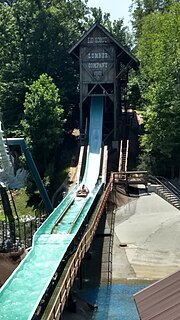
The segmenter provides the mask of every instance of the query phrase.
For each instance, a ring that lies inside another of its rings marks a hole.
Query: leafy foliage
[[[127,26],[124,26],[123,18],[117,20],[111,21],[109,13],[103,13],[101,8],[92,7],[90,8],[89,9],[89,13],[87,17],[85,17],[85,28],[87,29],[96,22],[100,23],[111,32],[114,37],[123,45],[125,45],[131,47],[132,45],[132,39],[131,35]]]
[[[58,90],[53,82],[52,78],[46,74],[42,74],[37,81],[34,81],[29,87],[29,92],[27,92],[25,96],[24,109],[24,118],[21,122],[23,128],[24,134],[31,149],[32,155],[36,160],[38,168],[42,176],[44,176],[48,168],[48,163],[53,157],[53,151],[63,140],[64,129],[63,128],[65,122],[63,109],[60,103],[60,98]]]
[[[141,35],[142,28],[143,24],[143,18],[147,16],[152,13],[156,13],[158,12],[163,13],[163,12],[168,10],[170,6],[174,3],[179,3],[179,0],[132,0],[132,4],[130,8],[130,10],[132,13],[132,23],[135,34],[135,37],[137,41]]]
[[[54,171],[55,162],[52,156],[54,149],[58,143],[61,149],[61,143],[63,139],[64,131],[69,132],[76,124],[77,115],[79,111],[78,107],[79,97],[78,87],[79,79],[79,65],[71,57],[68,53],[69,49],[92,24],[97,20],[101,22],[122,44],[131,46],[131,38],[126,27],[124,27],[122,19],[112,22],[108,13],[103,14],[101,10],[96,8],[89,9],[87,5],[87,0],[2,0],[0,3],[0,83],[0,108],[4,123],[8,136],[16,136],[25,135],[28,142],[32,150],[33,156],[42,177],[49,181]],[[60,89],[61,97],[60,102],[57,90]],[[63,114],[67,115],[65,122]],[[64,113],[58,114],[62,109]]]
[[[0,63],[1,67],[0,76],[0,105],[3,115],[5,126],[10,131],[15,130],[18,126],[23,114],[23,106],[24,96],[28,85],[32,83],[41,73],[47,73],[52,76],[57,86],[61,88],[62,102],[66,110],[67,114],[71,115],[71,111],[77,103],[78,99],[77,87],[78,81],[77,71],[78,67],[71,58],[68,53],[70,46],[80,36],[82,31],[84,31],[83,24],[80,20],[85,15],[85,4],[79,0],[75,0],[66,2],[65,0],[58,1],[38,0],[39,1],[16,0],[12,6],[4,4],[0,4],[0,43],[2,50],[0,54]]]
[[[72,115],[74,115],[74,110],[78,110],[79,93],[77,89],[79,80],[78,69],[78,64],[74,62],[68,53],[70,47],[94,21],[100,19],[103,23],[124,44],[129,41],[127,30],[123,25],[123,20],[116,21],[112,24],[110,20],[110,15],[106,13],[103,15],[100,9],[92,8],[92,19],[88,13],[88,8],[84,2],[80,0],[64,1],[50,0],[34,0],[30,1],[26,0],[17,0],[8,2],[3,0],[0,4],[0,45],[2,49],[0,53],[0,63],[1,67],[0,76],[0,107],[3,114],[3,118],[5,126],[9,133],[13,132],[17,129],[23,114],[23,103],[26,90],[29,85],[43,73],[47,73],[52,77],[58,88],[61,88],[61,98],[67,117],[66,127],[68,131],[72,124]]]
[[[180,163],[179,146],[180,148],[180,59],[180,4],[176,3],[162,13],[158,12],[149,14],[144,18],[142,28],[142,33],[139,40],[137,53],[141,63],[141,78],[140,80],[142,92],[142,96],[144,100],[145,120],[145,133],[141,140],[141,145],[144,151],[151,159],[151,165],[156,173],[166,174],[170,174],[170,168],[178,167],[178,163]]]

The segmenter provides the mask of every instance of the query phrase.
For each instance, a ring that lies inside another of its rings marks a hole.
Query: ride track
[[[102,126],[103,118],[103,97],[91,97],[90,121],[89,134],[89,152],[87,153],[86,164],[82,184],[85,184],[89,191],[88,195],[84,198],[78,198],[76,194],[80,184],[71,189],[67,195],[36,232],[33,238],[33,242],[31,250],[5,283],[0,290],[0,319],[5,320],[27,320],[32,319],[35,312],[50,284],[53,277],[64,258],[81,232],[82,227],[88,223],[88,217],[93,208],[93,204],[97,201],[98,195],[102,189],[104,183],[99,177],[101,158]]]

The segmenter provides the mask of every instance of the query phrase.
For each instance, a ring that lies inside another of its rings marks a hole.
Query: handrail
[[[129,148],[129,140],[127,140],[126,147],[126,156],[125,160],[126,158],[125,163],[125,168],[124,169],[126,170],[124,170],[126,173],[127,169],[128,158]]]
[[[122,146],[123,142],[121,139],[120,146],[119,159],[118,171],[119,173],[122,169]]]
[[[130,180],[131,182],[131,179],[139,179],[137,178],[141,177],[145,180],[147,181],[148,179],[148,172],[146,171],[128,171],[124,172],[124,171],[122,172],[113,172],[114,181],[116,179],[117,179],[129,181]]]
[[[167,185],[167,183],[170,188],[169,189],[179,197],[180,197],[180,190],[167,179],[163,177],[159,176],[157,177],[159,181],[164,180],[164,182],[162,182],[166,187]]]
[[[169,181],[165,178],[161,177],[157,177],[151,176],[149,177],[151,178],[157,182],[157,183],[161,185],[167,189],[172,193],[180,200],[180,192],[171,182],[167,183],[170,185],[168,186],[160,180],[162,178],[163,179],[168,182]],[[157,178],[161,178],[159,179]]]
[[[123,140],[121,140],[120,145],[119,159],[118,172],[124,171],[125,173],[127,170],[128,159],[129,147],[129,140],[126,141],[126,145],[124,149],[123,151],[123,149]],[[123,154],[124,152],[122,152],[125,151],[125,158],[124,168],[122,168],[123,162]],[[125,142],[124,140],[124,144],[125,146]]]
[[[71,287],[73,283],[74,279],[76,275],[82,259],[89,248],[97,228],[100,219],[106,203],[110,192],[112,188],[113,178],[112,174],[110,180],[98,204],[92,217],[89,225],[87,230],[80,241],[75,253],[73,255],[65,273],[63,279],[64,280],[60,279],[62,282],[55,298],[53,298],[53,303],[50,310],[48,310],[48,314],[46,316],[46,309],[41,319],[44,320],[49,320],[56,319],[57,315],[61,315]]]
[[[83,158],[84,152],[84,146],[81,146],[80,149],[79,158],[77,167],[76,178],[76,183],[78,184],[80,180],[80,175],[82,167]]]
[[[103,157],[102,172],[102,181],[105,185],[106,183],[107,174],[107,170],[108,154],[108,149],[106,144],[104,147]]]

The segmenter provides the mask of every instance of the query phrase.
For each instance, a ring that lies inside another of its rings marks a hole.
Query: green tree
[[[129,37],[126,26],[124,28],[122,18],[112,23],[110,20],[110,15],[106,13],[104,15],[100,9],[92,9],[94,18],[90,17],[88,12],[87,1],[75,0],[68,1],[64,0],[16,0],[14,1],[1,1],[0,6],[0,45],[2,49],[0,52],[0,108],[2,112],[5,127],[8,131],[8,135],[12,135],[19,134],[19,124],[23,115],[23,104],[26,90],[29,85],[43,73],[49,74],[53,79],[58,88],[61,88],[61,101],[67,116],[66,128],[68,132],[73,125],[72,121],[74,113],[78,113],[79,91],[78,93],[79,72],[78,64],[69,56],[68,52],[71,45],[77,41],[82,34],[95,20],[100,19],[104,26],[108,28],[117,38],[124,45],[129,43]]]
[[[27,142],[30,147],[33,157],[36,163],[41,176],[42,178],[46,177],[48,170],[50,162],[53,162],[53,151],[63,142],[64,132],[64,126],[65,122],[64,115],[64,111],[60,101],[59,91],[53,82],[52,78],[46,74],[42,74],[39,79],[35,81],[29,87],[29,91],[25,94],[24,111],[24,118],[21,122],[23,129],[24,134]]]
[[[23,103],[27,85],[28,86],[43,73],[47,73],[51,76],[58,87],[61,88],[61,100],[67,115],[70,117],[74,108],[78,102],[78,94],[77,90],[78,84],[78,66],[71,58],[68,53],[70,47],[80,36],[84,30],[83,23],[83,18],[85,14],[85,3],[80,0],[65,1],[65,0],[56,1],[42,0],[16,0],[10,7],[4,2],[0,4],[0,44],[2,49],[0,53],[0,63],[1,67],[0,74],[0,106],[3,116],[5,127],[11,132],[17,129],[23,114]]]
[[[130,10],[132,14],[132,25],[133,27],[136,40],[140,37],[143,23],[143,18],[152,13],[161,12],[162,14],[165,10],[166,12],[170,6],[174,3],[179,2],[179,0],[132,0],[132,4],[130,8]]]
[[[151,13],[144,19],[142,27],[142,34],[137,47],[137,54],[141,62],[141,80],[140,84],[144,101],[145,125],[145,133],[141,140],[141,145],[144,151],[144,155],[145,159],[149,158],[153,169],[156,173],[167,174],[174,168],[179,168],[180,158],[179,152],[180,144],[180,44],[179,40],[180,36],[180,4],[176,3],[167,10],[162,13]]]
[[[85,18],[85,28],[87,29],[91,26],[96,22],[100,23],[111,32],[114,37],[123,45],[125,45],[131,47],[132,45],[132,38],[130,34],[129,30],[127,26],[124,26],[124,23],[123,18],[117,20],[111,21],[110,13],[103,13],[102,9],[100,8],[93,7],[89,8],[88,14]]]
[[[13,15],[13,11],[12,7],[0,3],[0,44],[1,48],[0,53],[0,106],[1,112],[3,116],[5,127],[13,128],[11,127],[14,126],[19,122],[19,115],[22,114],[22,107],[23,100],[21,100],[21,104],[17,103],[17,97],[19,94],[19,92],[25,91],[24,85],[22,81],[19,81],[20,68],[19,55],[17,45],[19,37],[16,28],[16,20]]]
[[[16,0],[0,0],[0,3],[2,3],[9,6],[12,6],[13,4]]]

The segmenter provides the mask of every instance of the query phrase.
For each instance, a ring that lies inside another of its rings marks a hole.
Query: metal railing
[[[157,179],[158,183],[162,183],[160,184],[164,186],[170,191],[180,199],[180,190],[173,184],[167,179],[163,177],[156,177],[156,181]]]
[[[129,148],[129,140],[127,140],[126,144],[126,148],[125,161],[125,165],[124,170],[126,173],[127,169],[128,160]]]
[[[163,177],[158,177],[150,176],[150,181],[154,183],[158,186],[155,187],[155,192],[164,199],[177,208],[180,209],[180,190],[179,190],[169,181],[165,178]]]
[[[30,218],[26,217],[25,216],[24,221],[20,221],[16,220],[15,221],[10,223],[7,221],[0,221],[0,249],[6,251],[11,250],[12,252],[12,249],[23,245],[26,248],[31,247],[34,233],[38,229],[45,219],[45,217],[43,218]],[[15,241],[16,242],[12,243],[12,239],[10,237],[10,228],[12,228],[12,226],[15,230]]]
[[[113,181],[115,182],[122,181],[120,180],[125,181],[132,184],[135,183],[146,183],[147,185],[148,179],[148,172],[146,171],[125,171],[127,172],[121,171],[123,172],[114,172],[113,175]]]
[[[129,147],[129,140],[124,141],[122,140],[121,139],[120,146],[119,159],[118,172],[123,172],[121,171],[126,172],[127,170],[128,161]]]
[[[110,237],[109,242],[108,259],[108,277],[107,281],[108,285],[111,285],[112,283],[112,272],[113,256],[113,251],[114,235],[115,219],[115,211],[114,209],[116,208],[113,208],[111,217],[110,228]],[[114,202],[115,204],[115,201]]]
[[[120,144],[120,148],[119,159],[118,172],[121,172],[122,168],[122,147],[123,141],[121,140]]]

